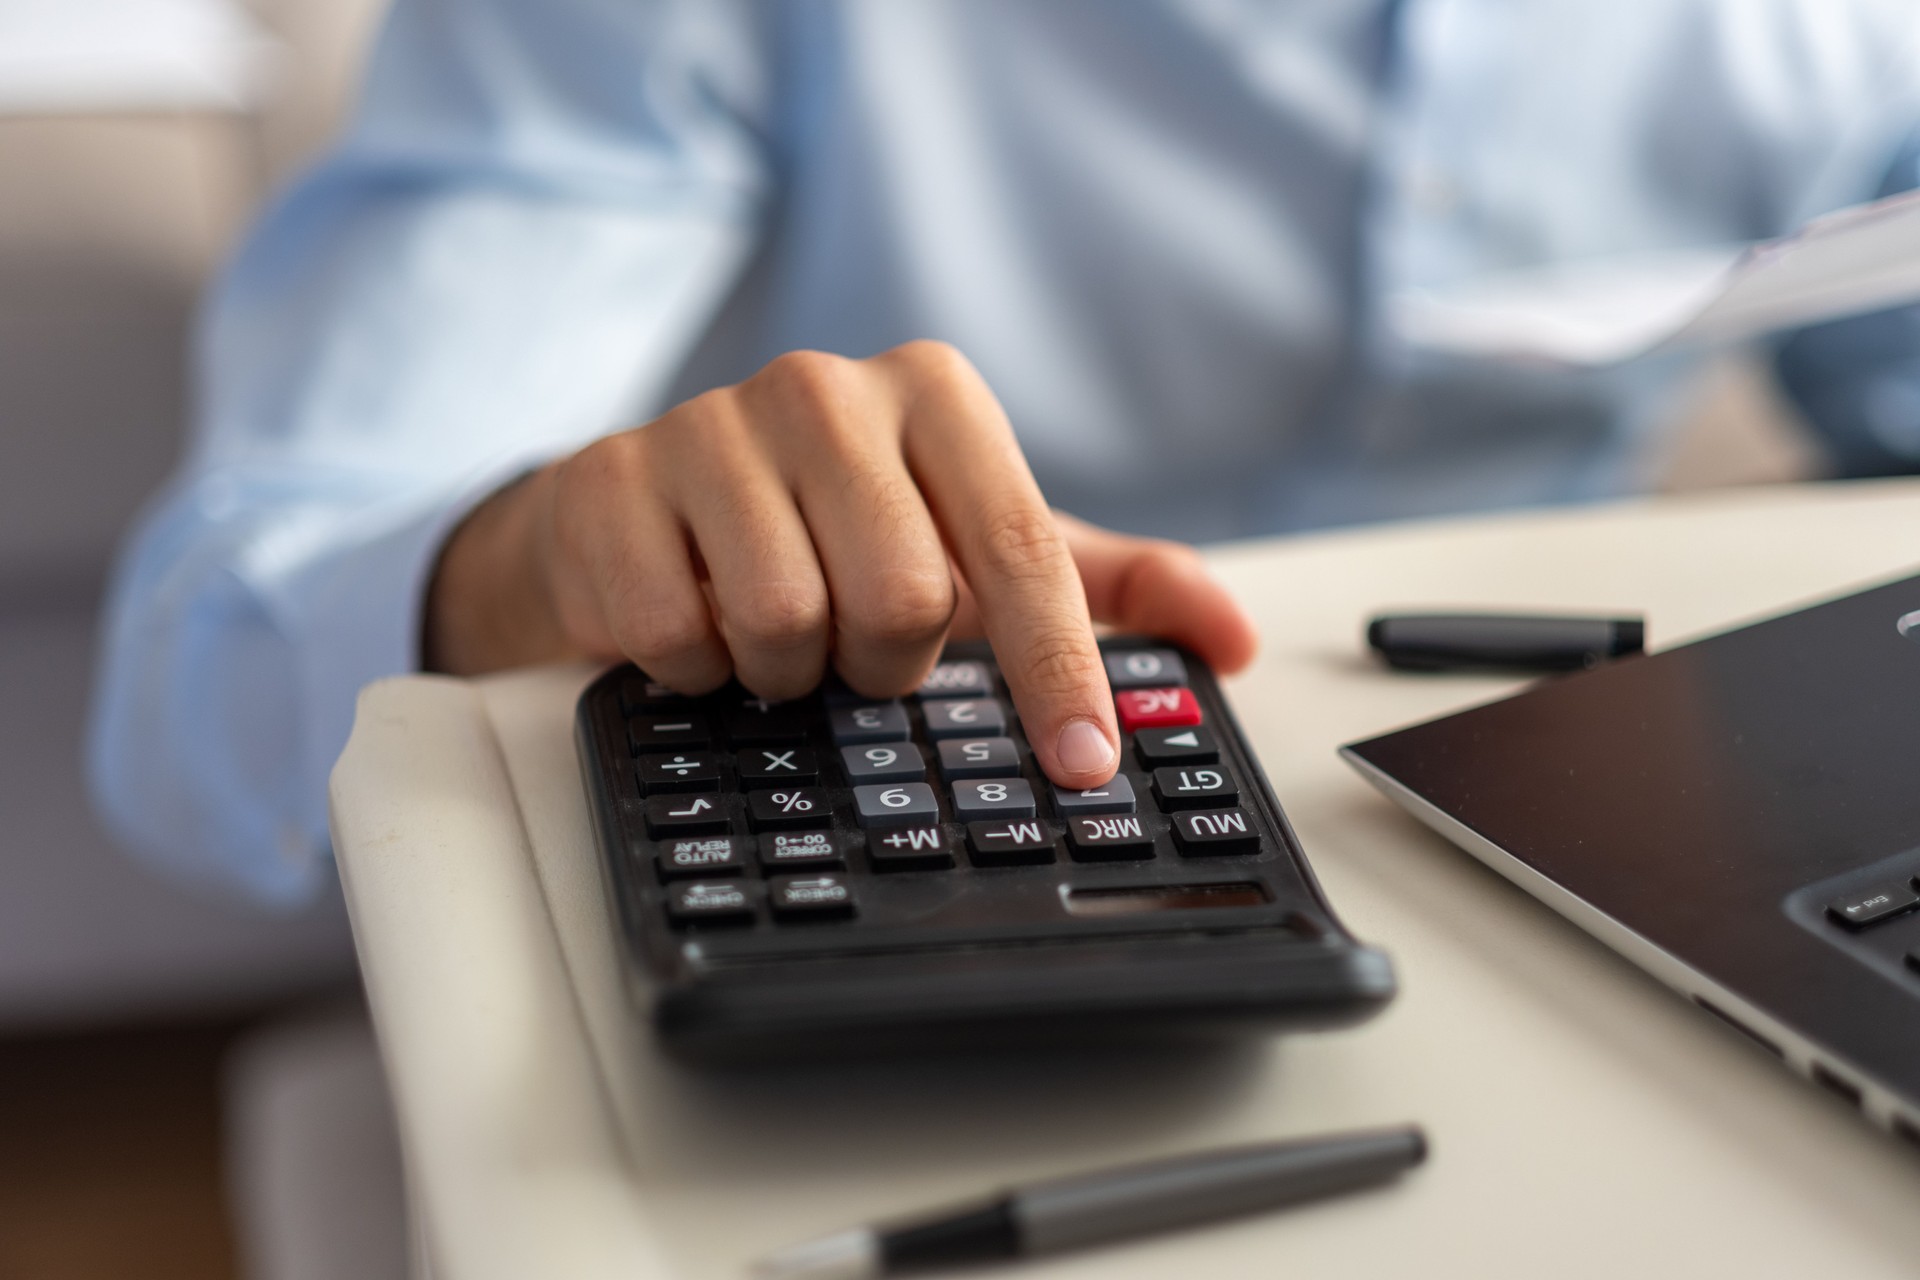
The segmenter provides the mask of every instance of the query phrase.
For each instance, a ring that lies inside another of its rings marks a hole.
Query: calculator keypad
[[[1051,910],[1064,920],[1066,893],[1092,875],[1096,887],[1148,872],[1180,884],[1183,866],[1205,883],[1209,860],[1263,854],[1263,828],[1243,806],[1242,781],[1209,726],[1180,652],[1130,647],[1104,654],[1123,737],[1123,770],[1101,787],[1060,789],[1039,770],[993,663],[971,658],[942,661],[908,700],[875,701],[834,682],[815,696],[782,704],[753,699],[736,686],[705,698],[683,698],[631,673],[618,682],[617,708],[632,763],[628,786],[664,917],[676,928],[792,929],[796,937],[903,922],[901,903],[948,904],[969,874],[994,875],[997,883],[1038,885],[1025,910]]]

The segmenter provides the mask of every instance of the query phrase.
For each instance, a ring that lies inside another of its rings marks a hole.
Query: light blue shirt
[[[335,152],[269,213],[216,293],[201,337],[201,423],[187,462],[141,524],[115,582],[90,762],[101,808],[133,847],[190,874],[237,881],[265,900],[298,902],[327,877],[324,784],[364,682],[416,666],[422,589],[444,535],[474,503],[509,477],[800,346],[864,356],[913,337],[943,337],[967,352],[997,390],[1055,504],[1116,526],[1205,539],[1440,511],[1597,498],[1634,488],[1678,365],[1670,359],[1586,374],[1484,364],[1407,350],[1385,329],[1381,301],[1397,292],[1560,259],[1769,237],[1820,211],[1913,182],[1909,136],[1920,119],[1920,10],[1907,0],[875,0],[400,0],[379,45],[358,118]],[[1904,312],[1809,334],[1787,350],[1789,384],[1862,468],[1920,455],[1920,347]]]

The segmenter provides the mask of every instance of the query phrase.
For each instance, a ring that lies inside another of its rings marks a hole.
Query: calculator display
[[[1112,781],[1083,791],[1057,787],[1038,768],[1003,680],[984,644],[953,645],[913,696],[872,701],[836,684],[795,702],[767,703],[735,685],[703,698],[681,698],[630,666],[607,673],[582,696],[580,744],[608,881],[629,950],[634,992],[671,1050],[761,1056],[799,1048],[1059,1031],[1123,1025],[1144,1030],[1174,1023],[1320,1025],[1365,1016],[1393,991],[1385,957],[1352,941],[1334,918],[1210,674],[1193,655],[1150,640],[1102,642],[1122,735],[1123,765]]]

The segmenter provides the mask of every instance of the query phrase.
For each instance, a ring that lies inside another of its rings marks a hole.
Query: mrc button
[[[745,852],[741,841],[731,836],[674,838],[661,842],[656,853],[658,868],[663,879],[674,879],[721,874],[736,874],[744,870],[746,863]]]
[[[1069,837],[1073,858],[1082,861],[1131,860],[1149,859],[1154,855],[1153,838],[1140,815],[1133,814],[1073,818],[1069,822]]]
[[[1857,929],[1878,922],[1920,906],[1920,897],[1908,883],[1904,882],[1881,887],[1829,903],[1827,909],[1834,918],[1847,927]]]

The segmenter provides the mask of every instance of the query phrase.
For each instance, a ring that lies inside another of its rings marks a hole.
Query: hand
[[[976,371],[950,346],[917,341],[863,361],[803,351],[780,357],[747,381],[693,398],[644,427],[609,436],[497,493],[458,527],[443,550],[428,595],[424,645],[428,667],[461,675],[562,658],[631,659],[656,679],[687,694],[707,693],[734,675],[755,695],[778,700],[811,691],[831,663],[852,689],[877,699],[903,695],[926,676],[950,632],[984,634],[992,643],[1042,769],[1060,785],[1081,789],[1107,782],[1119,764],[1114,709],[1090,619],[1183,642],[1221,671],[1244,667],[1256,646],[1251,623],[1188,547],[1118,535],[1049,511],[1002,410]]]

